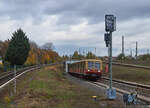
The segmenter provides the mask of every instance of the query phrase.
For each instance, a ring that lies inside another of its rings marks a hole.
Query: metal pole
[[[95,48],[95,60],[96,58],[96,46]]]
[[[116,30],[115,28],[116,26],[116,17],[115,17],[112,15],[105,15],[105,29],[108,34],[105,34],[106,47],[107,45],[109,49],[108,48],[109,56],[109,88],[107,90],[107,98],[110,99],[115,99],[116,97],[116,90],[114,89],[112,89],[112,32]],[[110,36],[106,38],[107,35],[108,35]]]
[[[149,54],[149,49],[147,49],[147,54]]]
[[[138,42],[136,42],[136,55],[135,56],[137,61],[137,57],[138,49]]]
[[[110,77],[109,75],[110,79],[110,89],[112,89],[112,32],[110,32],[110,44],[109,48],[110,46],[109,50],[110,48],[109,55],[109,69]]]
[[[15,76],[14,85],[14,92],[16,95],[16,65],[14,65],[14,78]]]
[[[124,36],[122,36],[122,53],[124,56]]]

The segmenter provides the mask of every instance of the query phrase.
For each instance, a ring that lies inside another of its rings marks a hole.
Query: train
[[[102,60],[92,59],[87,59],[83,60],[80,60],[72,62],[69,63],[68,61],[68,67],[67,65],[68,71],[67,69],[68,73],[71,73],[69,74],[73,75],[84,78],[85,79],[96,80],[100,78],[101,78],[102,74],[102,66],[103,68],[102,64]]]

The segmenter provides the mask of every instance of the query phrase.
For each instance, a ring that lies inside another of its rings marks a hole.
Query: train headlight
[[[88,68],[88,73],[90,71]]]
[[[100,70],[97,71],[100,72]]]

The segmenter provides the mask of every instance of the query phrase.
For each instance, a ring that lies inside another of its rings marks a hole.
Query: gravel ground
[[[107,102],[106,95],[106,88],[100,87],[98,87],[92,84],[87,81],[74,77],[69,74],[66,73],[64,74],[67,79],[76,84],[78,84],[87,88],[95,92],[99,95],[104,97],[103,100],[104,98]],[[118,93],[117,92],[117,97],[115,101],[116,102],[118,102],[113,104],[112,103],[112,108],[118,108],[118,105],[120,108],[120,106],[124,108],[124,107],[133,108],[150,108],[146,105],[139,105],[133,106],[135,105],[128,105],[127,107],[123,101],[123,97],[122,94]],[[104,106],[108,105],[107,104],[107,103],[104,104],[103,102]]]
[[[114,87],[122,89],[127,91],[135,93],[133,92],[137,92],[138,95],[142,95],[148,97],[150,97],[150,90],[146,90],[136,87],[130,85],[118,83],[113,81],[114,82],[112,82]],[[109,81],[104,79],[103,81],[103,79],[98,82],[100,82],[108,85],[109,83]]]
[[[96,87],[96,86],[92,84],[87,81],[74,77],[68,74],[65,74],[66,78],[72,82],[81,86],[83,86],[97,93],[98,96],[102,96],[103,98],[104,99],[99,99],[100,101],[103,100],[104,101],[105,99],[106,103],[105,102],[101,104],[104,104],[104,106],[107,106],[107,101],[111,101],[109,100],[107,100],[106,97],[106,88],[102,88]],[[119,97],[118,99],[110,102],[114,103],[112,104],[112,108],[122,108],[124,104],[123,104],[122,100],[121,102]]]

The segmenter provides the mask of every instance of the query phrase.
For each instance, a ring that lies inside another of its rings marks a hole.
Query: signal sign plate
[[[108,31],[112,32],[116,30],[116,17],[113,16],[115,15],[105,15],[105,29],[108,33]]]

